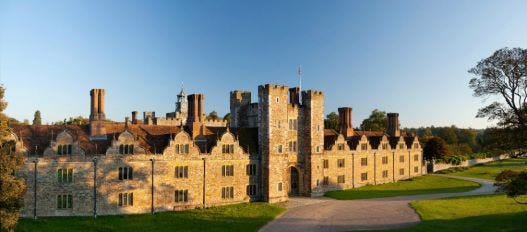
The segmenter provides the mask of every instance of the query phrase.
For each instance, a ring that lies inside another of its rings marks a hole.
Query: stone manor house
[[[129,214],[179,210],[255,201],[277,202],[286,201],[291,196],[319,196],[328,191],[398,181],[423,174],[422,150],[417,137],[400,131],[397,112],[388,114],[388,129],[384,131],[356,131],[352,125],[352,108],[347,107],[339,108],[339,131],[324,128],[324,93],[313,90],[302,91],[298,88],[269,84],[258,86],[258,103],[251,103],[251,92],[235,90],[230,93],[231,123],[205,120],[203,94],[184,95],[183,91],[179,94],[175,112],[167,114],[167,118],[156,118],[154,114],[145,111],[143,120],[138,120],[136,111],[131,118],[119,123],[107,121],[105,115],[105,89],[91,89],[91,112],[88,125],[71,125],[13,126],[11,136],[5,139],[16,141],[16,150],[25,154],[25,166],[16,173],[25,179],[27,188],[24,199],[23,217]]]

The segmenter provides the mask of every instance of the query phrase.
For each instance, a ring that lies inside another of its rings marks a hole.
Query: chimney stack
[[[106,121],[104,108],[105,104],[105,89],[93,89],[90,91],[91,101],[90,126],[90,140],[106,140],[106,134],[105,121]]]
[[[188,95],[188,119],[187,119],[189,123],[198,122],[203,122],[204,106],[204,95],[202,94],[190,94],[192,95]]]
[[[299,105],[300,103],[300,97],[299,99],[300,93],[300,89],[299,87],[295,87],[293,88],[289,88],[289,96],[290,104],[294,104]]]
[[[187,96],[188,102],[188,113],[187,124],[191,129],[191,135],[193,138],[197,137],[200,133],[202,124],[204,120],[203,116],[204,112],[204,95],[202,94],[192,94]]]
[[[341,133],[347,138],[353,136],[354,132],[352,125],[352,108],[350,107],[340,107],[342,108],[338,108],[339,116],[338,128],[339,127]]]
[[[137,121],[138,117],[137,119],[138,113],[137,111],[132,111],[132,124],[137,124]]]
[[[397,113],[388,113],[387,116],[387,129],[386,133],[391,136],[394,137],[398,137],[400,136],[399,121],[399,114]]]

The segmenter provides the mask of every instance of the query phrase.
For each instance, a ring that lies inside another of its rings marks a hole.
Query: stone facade
[[[232,123],[229,128],[217,121],[209,122],[203,116],[203,94],[189,95],[188,119],[185,126],[181,123],[164,125],[137,122],[137,111],[132,116],[132,123],[101,123],[101,115],[104,111],[99,102],[104,102],[104,94],[92,94],[92,114],[90,126],[17,126],[7,139],[15,141],[18,152],[26,152],[26,165],[16,173],[25,179],[28,188],[24,198],[25,207],[22,211],[23,217],[131,214],[178,210],[255,201],[282,202],[295,195],[319,196],[327,191],[353,188],[371,184],[389,183],[423,174],[422,150],[416,137],[399,131],[398,114],[390,114],[391,124],[386,132],[357,131],[352,128],[350,107],[339,108],[339,131],[324,128],[324,94],[319,91],[309,90],[300,92],[299,88],[268,84],[258,87],[258,103],[251,103],[251,92],[234,90],[230,95]],[[102,129],[93,130],[92,122]]]

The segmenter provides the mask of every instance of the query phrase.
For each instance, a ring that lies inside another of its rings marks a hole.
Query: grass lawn
[[[490,179],[494,180],[497,175],[502,171],[508,169],[516,171],[527,171],[527,158],[519,158],[515,159],[511,159],[496,161],[491,162],[471,167],[471,168],[457,172],[453,169],[455,171],[450,173],[449,170],[441,171],[439,172],[453,175],[471,177],[486,179]]]
[[[139,215],[101,216],[96,219],[89,217],[64,217],[42,218],[35,221],[31,219],[21,219],[15,231],[126,231],[256,231],[268,222],[272,220],[286,209],[266,203],[246,203],[242,204],[203,209],[197,209],[185,211],[158,213],[154,215],[147,214]]]
[[[417,211],[423,221],[418,225],[404,229],[386,230],[392,232],[400,231],[405,232],[417,231],[430,232],[461,231],[466,232],[475,231],[479,232],[488,231],[527,231],[527,205],[517,204],[511,199],[503,195],[488,195],[484,196],[463,197],[429,200],[422,200],[411,203],[412,207]]]
[[[425,176],[416,177],[410,180],[402,180],[398,182],[378,185],[371,185],[353,189],[327,192],[325,196],[341,200],[362,199],[410,195],[435,193],[456,192],[462,192],[472,190],[481,186],[477,183],[468,181],[436,176],[425,175]]]

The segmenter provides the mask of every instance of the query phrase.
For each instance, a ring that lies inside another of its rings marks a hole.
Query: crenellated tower
[[[251,102],[251,92],[239,90],[235,90],[230,92],[230,115],[231,119],[230,123],[230,127],[239,128],[247,127],[249,123],[248,122],[248,118]]]
[[[304,136],[300,136],[300,150],[303,154],[304,158],[305,171],[303,183],[304,192],[310,195],[316,195],[320,194],[320,182],[323,177],[320,167],[316,165],[321,163],[324,150],[324,94],[320,91],[308,90],[306,91],[302,91],[302,121],[301,134]]]
[[[286,147],[288,132],[287,128],[288,124],[287,120],[288,90],[287,86],[268,84],[258,86],[259,105],[258,103],[258,114],[260,125],[258,130],[259,145],[260,153],[262,157],[262,195],[265,201],[272,202],[278,202],[287,200],[289,181],[287,177],[288,159]]]

